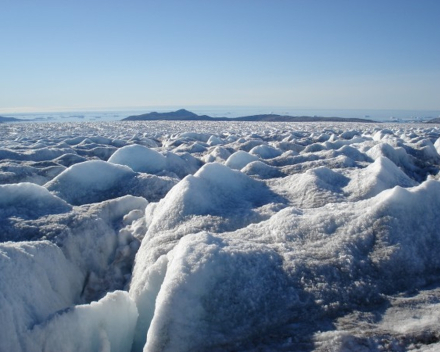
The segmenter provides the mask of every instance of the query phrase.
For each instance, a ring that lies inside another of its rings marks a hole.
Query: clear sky
[[[222,106],[282,106],[323,109],[440,109],[440,0],[176,0],[0,0],[0,112],[37,111],[70,108],[113,108],[122,107],[211,105]]]

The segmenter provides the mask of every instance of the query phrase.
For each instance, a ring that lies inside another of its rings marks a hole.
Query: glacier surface
[[[126,122],[88,123],[33,123],[1,124],[0,136],[0,351],[302,351],[435,351],[440,349],[440,227],[440,129],[434,125],[327,123],[190,122]]]

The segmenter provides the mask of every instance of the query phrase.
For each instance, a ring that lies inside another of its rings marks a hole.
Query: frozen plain
[[[0,124],[0,351],[440,351],[440,127],[429,125],[341,124],[332,123],[148,122],[57,123]]]

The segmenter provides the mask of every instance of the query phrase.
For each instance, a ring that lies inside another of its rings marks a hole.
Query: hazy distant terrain
[[[440,116],[439,118],[435,118],[427,121],[427,123],[431,123],[440,124]]]
[[[123,121],[140,121],[163,120],[168,120],[177,121],[181,120],[188,121],[245,121],[290,122],[318,122],[322,121],[333,122],[375,122],[368,119],[350,118],[334,117],[302,116],[293,116],[273,114],[262,114],[230,118],[224,117],[212,117],[205,115],[199,115],[184,109],[171,112],[154,112],[138,115],[130,116],[123,119]]]
[[[12,117],[6,117],[0,116],[0,123],[9,122],[23,122],[23,120]]]

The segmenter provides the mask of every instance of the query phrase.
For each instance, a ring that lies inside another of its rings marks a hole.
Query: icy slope
[[[156,351],[159,345],[165,351],[213,350],[244,343],[275,328],[280,324],[310,324],[317,320],[329,319],[347,310],[381,302],[383,294],[391,294],[433,283],[440,271],[440,260],[436,257],[440,239],[435,219],[440,216],[440,182],[429,181],[408,191],[398,187],[369,200],[354,204],[346,203],[301,211],[296,208],[286,208],[264,222],[253,224],[237,232],[219,234],[202,233],[185,236],[165,257],[159,257],[157,263],[147,267],[148,275],[135,269],[131,289],[135,301],[143,298],[143,288],[149,289],[149,304],[141,302],[151,316],[151,306],[155,306],[150,328],[148,330],[146,351]],[[155,241],[144,243],[135,261],[145,263],[154,251]],[[160,287],[154,302],[148,282],[150,277],[163,277],[163,282],[156,282]],[[139,284],[139,276],[147,277],[147,283]],[[151,237],[161,236],[160,231]],[[420,205],[414,210],[414,204]]]

